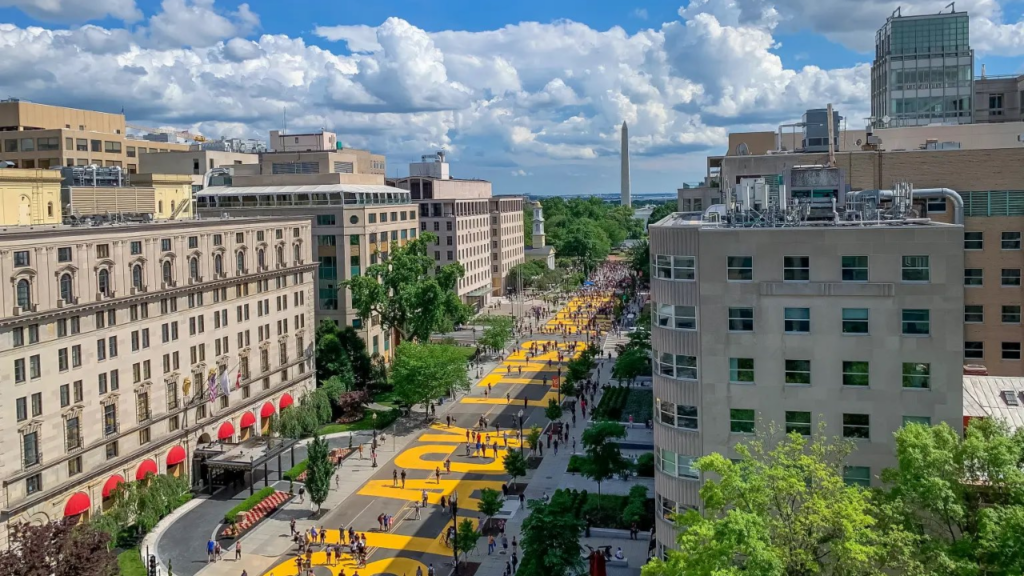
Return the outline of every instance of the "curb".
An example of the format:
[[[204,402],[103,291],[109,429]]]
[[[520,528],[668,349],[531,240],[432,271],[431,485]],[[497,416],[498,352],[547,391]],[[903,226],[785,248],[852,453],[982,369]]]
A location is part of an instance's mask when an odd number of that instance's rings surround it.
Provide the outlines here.
[[[145,535],[140,543],[139,549],[144,566],[148,566],[148,559],[146,556],[146,549],[149,548],[152,555],[156,556],[158,572],[166,574],[167,570],[158,553],[158,544],[160,538],[166,530],[178,520],[180,516],[190,511],[206,500],[206,498],[193,498],[186,503],[173,511],[157,523],[152,530]]]

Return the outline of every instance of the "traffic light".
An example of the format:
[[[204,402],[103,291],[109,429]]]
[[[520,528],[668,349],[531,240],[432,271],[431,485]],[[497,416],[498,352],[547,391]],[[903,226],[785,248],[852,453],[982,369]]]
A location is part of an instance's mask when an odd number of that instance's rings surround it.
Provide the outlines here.
[[[156,559],[155,555],[150,554],[148,560],[148,576],[157,576],[157,566]]]

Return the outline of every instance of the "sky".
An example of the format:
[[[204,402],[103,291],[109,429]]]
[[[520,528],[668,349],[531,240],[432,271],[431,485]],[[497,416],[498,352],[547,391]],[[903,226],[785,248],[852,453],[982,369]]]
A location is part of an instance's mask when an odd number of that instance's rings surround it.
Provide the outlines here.
[[[704,178],[706,156],[724,153],[729,131],[772,130],[780,123],[796,121],[806,109],[832,104],[851,126],[861,126],[869,113],[870,66],[875,32],[899,4],[904,15],[943,11],[946,0],[516,0],[393,0],[386,2],[337,0],[0,0],[0,97],[124,113],[133,124],[191,129],[206,135],[266,139],[270,129],[335,131],[345,145],[388,155],[388,176],[407,175],[409,162],[440,149],[447,150],[453,176],[492,180],[495,194],[617,194],[619,186],[619,126],[626,120],[630,133],[632,193],[666,193]],[[1024,0],[957,0],[956,9],[971,14],[971,42],[976,52],[976,74],[984,62],[989,75],[1024,73]]]

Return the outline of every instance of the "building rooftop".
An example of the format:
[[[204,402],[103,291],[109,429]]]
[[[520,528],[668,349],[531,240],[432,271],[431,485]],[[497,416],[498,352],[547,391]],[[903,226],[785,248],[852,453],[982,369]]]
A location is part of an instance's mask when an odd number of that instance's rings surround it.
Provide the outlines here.
[[[221,186],[204,188],[195,195],[199,209],[233,208],[261,208],[307,206],[357,205],[406,204],[411,203],[410,191],[384,185],[343,184],[255,186]]]
[[[963,411],[965,417],[978,417],[982,418],[993,417],[1003,420],[1013,429],[1024,427],[1024,378],[1018,377],[976,376],[963,376]]]
[[[824,228],[847,229],[872,228],[936,227],[947,227],[955,225],[935,221],[925,218],[913,218],[864,221],[856,220],[850,221],[842,220],[837,223],[832,220],[801,220],[788,214],[778,213],[778,219],[772,219],[770,214],[738,217],[731,219],[740,213],[728,212],[723,205],[715,205],[702,212],[675,212],[650,226],[659,228],[680,227],[698,227],[704,229],[820,229]]]

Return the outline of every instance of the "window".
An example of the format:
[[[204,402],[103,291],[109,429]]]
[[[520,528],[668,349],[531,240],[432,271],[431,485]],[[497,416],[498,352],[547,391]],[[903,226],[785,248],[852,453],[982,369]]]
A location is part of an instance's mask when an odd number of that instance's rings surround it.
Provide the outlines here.
[[[659,467],[663,472],[672,476],[693,479],[699,479],[699,473],[695,465],[697,458],[679,455],[664,449],[658,449],[658,456]]]
[[[930,388],[930,364],[926,363],[902,363],[902,388],[926,389]]]
[[[964,250],[983,250],[983,232],[964,232]]]
[[[785,433],[795,432],[803,436],[811,436],[811,412],[795,411],[785,411]]]
[[[1021,305],[1005,305],[1001,307],[1001,321],[1005,324],[1021,324]]]
[[[1021,286],[1021,270],[1019,269],[1002,269],[1001,274],[1001,285],[1005,287],[1017,287]]]
[[[22,421],[27,420],[28,416],[27,407],[27,397],[21,397],[16,399],[16,417],[18,422]]]
[[[113,153],[120,154],[122,149],[121,142],[104,141],[104,151],[107,153]]]
[[[663,327],[680,330],[696,330],[695,311],[695,306],[655,305],[655,321],[659,327]]]
[[[31,288],[29,280],[22,278],[17,281],[16,288],[16,305],[24,310],[31,308]]]
[[[678,405],[674,403],[660,400],[656,400],[656,410],[658,413],[659,422],[674,427],[690,430],[698,430],[698,409],[694,406]]]
[[[979,341],[964,341],[964,359],[981,360],[984,358],[984,343]]]
[[[15,380],[18,384],[26,381],[26,373],[25,360],[22,358],[14,360],[14,364]]]
[[[983,269],[979,268],[965,268],[964,275],[964,287],[979,287],[983,286]]]
[[[727,279],[730,281],[752,281],[752,256],[729,256],[727,259]]]
[[[844,482],[848,485],[869,488],[871,483],[871,476],[870,467],[862,466],[844,466],[843,475]]]
[[[787,359],[785,362],[785,382],[788,384],[807,385],[811,384],[811,360],[793,360]]]
[[[689,256],[679,256],[655,255],[655,277],[663,279],[691,281],[695,279],[695,257]]]
[[[929,256],[902,256],[902,282],[930,282]]]
[[[105,296],[111,296],[110,278],[110,274],[108,270],[104,268],[98,272],[98,287],[99,293]]]
[[[843,413],[843,437],[857,439],[870,439],[870,417],[866,414],[851,414]]]
[[[753,434],[755,427],[755,411],[752,409],[730,409],[730,428],[732,433]]]
[[[1001,250],[1021,250],[1021,232],[1001,232]]]
[[[1021,342],[1001,342],[1002,360],[1021,360]]]
[[[868,282],[868,256],[841,256],[842,278],[843,282]]]
[[[927,426],[931,426],[931,418],[927,416],[903,416],[902,422],[904,427],[910,424],[918,424]]]
[[[729,358],[729,382],[733,383],[750,384],[754,383],[754,359],[750,358]]]
[[[866,387],[869,386],[869,363],[864,361],[843,361],[842,366],[842,382],[844,386]]]
[[[805,256],[784,256],[784,280],[792,282],[809,281],[809,257]]]
[[[60,297],[64,302],[69,303],[74,301],[72,277],[70,273],[65,273],[60,275],[59,284],[59,289]]]
[[[695,356],[690,356],[667,353],[660,353],[655,352],[654,355],[658,373],[667,377],[683,379],[697,379],[697,360]]]
[[[728,308],[728,327],[729,331],[738,332],[753,332],[754,312],[753,308]]]
[[[964,310],[964,323],[984,323],[983,305],[965,305]]]
[[[810,312],[809,308],[785,308],[784,313],[784,328],[786,333],[809,333],[810,329]]]
[[[41,377],[41,370],[40,355],[34,355],[29,358],[30,378],[37,379]]]
[[[946,198],[938,198],[936,199],[928,199],[926,203],[927,213],[946,213]]]
[[[904,309],[902,312],[902,334],[914,336],[927,336],[930,332],[930,311],[918,309]]]
[[[110,460],[118,457],[118,443],[115,441],[108,443],[105,447],[106,459]]]

